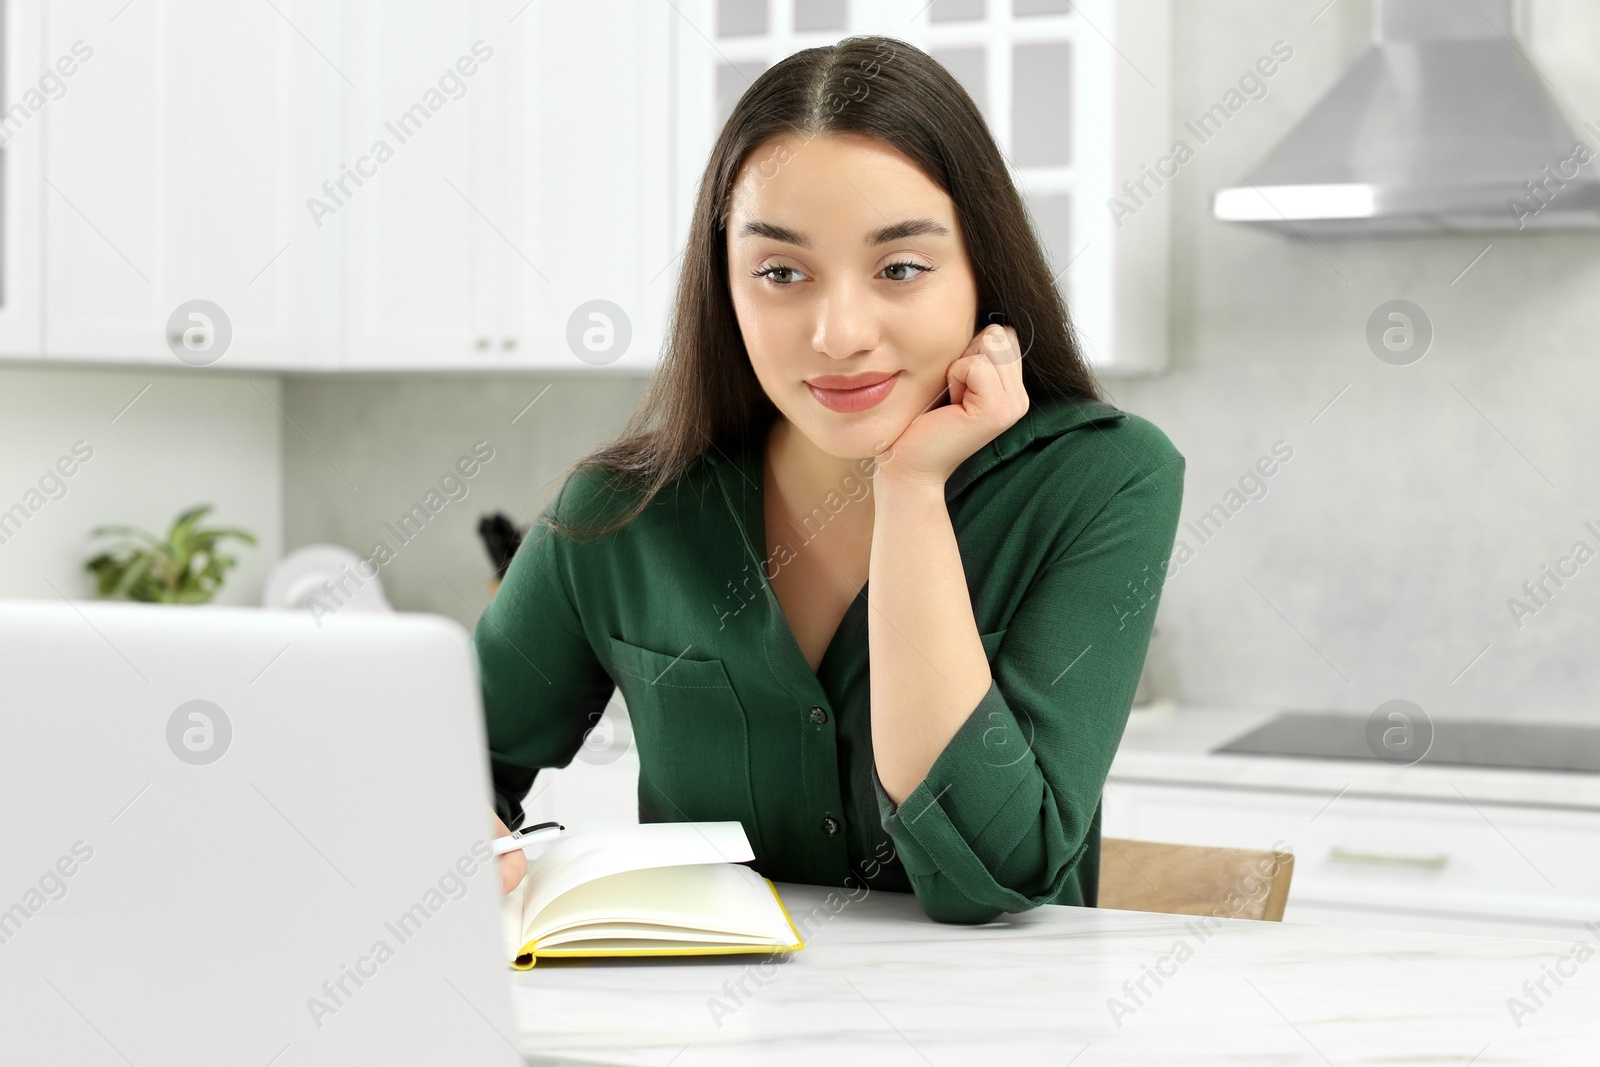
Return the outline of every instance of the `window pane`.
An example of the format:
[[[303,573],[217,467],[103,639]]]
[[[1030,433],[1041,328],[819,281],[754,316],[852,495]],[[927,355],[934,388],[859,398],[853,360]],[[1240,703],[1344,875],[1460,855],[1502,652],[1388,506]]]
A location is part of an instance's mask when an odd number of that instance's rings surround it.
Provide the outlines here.
[[[752,59],[739,66],[723,63],[717,64],[715,98],[716,115],[714,128],[720,131],[738,101],[764,68]]]
[[[986,0],[934,0],[930,13],[930,21],[936,22],[984,19],[986,12]]]
[[[832,32],[843,31],[846,27],[846,0],[795,0],[794,15],[794,31],[799,32]]]
[[[1013,15],[1020,17],[1068,13],[1072,11],[1071,0],[1013,0]]]
[[[768,27],[768,0],[717,0],[716,35],[722,37],[745,36],[766,34]]]
[[[989,115],[987,92],[987,67],[985,50],[981,47],[930,49],[930,55],[950,72],[968,93],[988,121]]]
[[[1016,166],[1067,166],[1072,162],[1070,116],[1072,104],[1071,88],[1072,62],[1071,44],[1067,42],[1022,43],[1014,47],[1012,109],[1012,159]]]
[[[1024,196],[1051,265],[1052,274],[1057,276],[1059,281],[1066,281],[1059,275],[1078,252],[1072,247],[1071,204],[1072,198],[1070,193],[1035,193]]]

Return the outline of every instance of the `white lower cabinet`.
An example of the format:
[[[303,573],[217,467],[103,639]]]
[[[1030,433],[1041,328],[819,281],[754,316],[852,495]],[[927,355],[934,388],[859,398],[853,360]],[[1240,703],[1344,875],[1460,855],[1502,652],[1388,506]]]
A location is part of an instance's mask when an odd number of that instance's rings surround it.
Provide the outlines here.
[[[1230,786],[1168,783],[1112,777],[1105,788],[1103,833],[1110,836],[1213,846],[1293,851],[1295,863],[1284,920],[1291,921],[1566,940],[1584,933],[1584,923],[1600,923],[1600,809],[1481,801],[1460,794],[1455,800]]]

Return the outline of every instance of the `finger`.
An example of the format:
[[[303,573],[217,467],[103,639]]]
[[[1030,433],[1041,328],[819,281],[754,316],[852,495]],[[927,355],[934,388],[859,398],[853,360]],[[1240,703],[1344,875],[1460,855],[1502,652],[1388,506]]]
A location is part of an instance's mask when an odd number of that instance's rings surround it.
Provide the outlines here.
[[[1025,413],[1029,404],[1025,386],[1022,381],[1019,360],[996,363],[989,358],[989,353],[985,351],[959,361],[951,369],[952,380],[959,380],[966,389],[965,405],[968,409],[1009,425]]]
[[[525,877],[527,870],[527,862],[525,854],[520,850],[515,850],[499,857],[501,862],[499,868],[502,885],[502,895],[511,892]]]
[[[1006,397],[1008,403],[1020,404],[1026,409],[1026,391],[1022,378],[1020,353],[1015,330],[1009,327],[1003,327],[1004,332],[997,335],[985,335],[983,356],[996,372],[996,384],[992,391],[998,396]]]
[[[1001,326],[996,335],[1001,343],[994,347],[994,363],[1022,363],[1022,345],[1014,326]]]
[[[972,365],[976,362],[985,360],[996,365],[1007,362],[1006,350],[1011,340],[1003,331],[1008,328],[991,325],[979,331],[971,339],[962,353],[947,369],[947,378],[950,384],[947,390],[951,398],[952,405],[962,405],[965,401],[965,394],[970,387],[969,380]],[[991,388],[988,392],[1009,391],[1002,385]],[[1013,356],[1008,361],[1015,361]]]
[[[1025,397],[1026,393],[1023,383],[1022,363],[1023,359],[1020,348],[1020,340],[1015,329],[1006,327],[1009,341],[1008,357],[999,364],[1008,394]]]
[[[950,369],[949,376],[952,383],[952,397],[958,385],[962,391],[963,405],[973,410],[988,411],[997,399],[1004,397],[1005,393],[999,378],[999,369],[988,360],[986,353],[980,352],[957,361]]]
[[[1020,364],[1020,351],[1017,346],[1014,330],[1006,326],[999,330],[985,333],[983,341],[983,350],[990,363],[998,367]]]
[[[964,354],[952,363],[947,369],[947,391],[952,406],[963,406],[969,388],[967,383],[968,367],[974,356],[970,354]]]
[[[1007,326],[1006,331],[1012,353],[1016,362],[1020,362],[1022,355],[1020,345],[1020,338],[1015,328]]]

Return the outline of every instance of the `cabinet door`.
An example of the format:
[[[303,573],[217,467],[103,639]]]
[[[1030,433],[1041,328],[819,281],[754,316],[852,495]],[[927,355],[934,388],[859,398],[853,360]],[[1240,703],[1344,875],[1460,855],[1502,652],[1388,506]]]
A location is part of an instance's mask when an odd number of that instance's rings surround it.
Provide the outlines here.
[[[332,75],[308,46],[300,25],[312,25],[312,0],[282,0],[277,5],[209,4],[191,0],[155,0],[127,6],[121,0],[49,5],[44,35],[45,56],[87,52],[64,94],[47,108],[48,137],[44,156],[45,344],[51,357],[174,363],[169,322],[182,304],[205,299],[220,308],[232,334],[227,349],[207,363],[216,366],[293,366],[307,361],[304,306],[314,285],[317,248],[302,220],[306,195],[314,186],[301,145],[317,121],[316,92]]]
[[[91,51],[70,83],[68,92],[45,112],[48,128],[44,166],[43,219],[46,237],[44,318],[48,351],[52,357],[159,360],[165,351],[164,326],[168,313],[181,298],[170,272],[177,259],[171,240],[175,228],[160,166],[170,126],[166,114],[171,94],[163,74],[172,62],[164,31],[171,4],[156,2],[133,5],[112,23],[115,3],[88,0],[79,4],[49,4],[44,42],[45,55],[68,54],[79,40]]]
[[[497,177],[499,97],[513,73],[506,43],[512,11],[505,3],[477,0],[442,5],[434,0],[354,0],[345,4],[339,64],[352,83],[344,89],[339,166],[323,190],[319,233],[343,246],[345,365],[354,369],[469,366],[490,356],[498,332],[501,292],[499,244],[511,234]]]
[[[670,5],[644,0],[601,0],[582,4],[537,4],[514,23],[515,72],[520,80],[505,100],[503,144],[515,242],[502,242],[499,252],[507,285],[504,334],[495,345],[508,365],[560,369],[649,369],[657,361],[676,274],[670,221],[671,125],[668,35],[679,18]],[[604,49],[572,47],[572,42],[605,40]]]
[[[68,80],[42,55],[42,0],[13,0],[2,7],[0,50],[0,358],[37,359],[42,353],[39,286],[41,160],[44,114],[65,90]],[[73,69],[77,62],[69,56],[62,69]]]

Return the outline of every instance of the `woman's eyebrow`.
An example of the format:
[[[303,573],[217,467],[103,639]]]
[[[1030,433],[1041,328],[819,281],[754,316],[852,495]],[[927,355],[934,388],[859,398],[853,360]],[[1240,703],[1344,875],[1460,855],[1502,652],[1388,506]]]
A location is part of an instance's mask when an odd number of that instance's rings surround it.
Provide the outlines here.
[[[932,218],[923,217],[900,221],[867,234],[864,243],[868,248],[908,237],[923,235],[948,236],[951,230]],[[752,220],[746,222],[739,232],[739,237],[752,236],[762,237],[808,249],[812,248],[811,240],[797,231],[777,224],[759,220]]]

